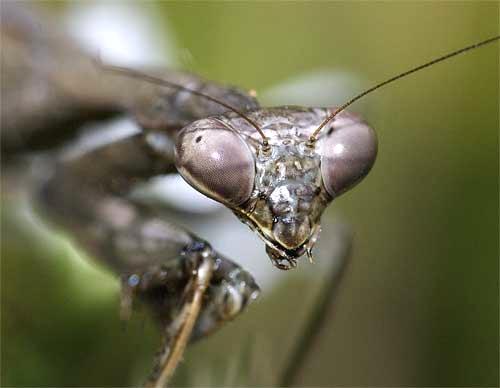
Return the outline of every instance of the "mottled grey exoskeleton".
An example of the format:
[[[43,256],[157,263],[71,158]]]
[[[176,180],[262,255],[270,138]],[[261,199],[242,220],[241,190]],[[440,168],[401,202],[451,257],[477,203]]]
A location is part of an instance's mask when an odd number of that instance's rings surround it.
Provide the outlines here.
[[[249,118],[258,125],[268,139],[267,145],[263,146],[261,136],[248,121],[234,113],[196,121],[185,128],[180,132],[176,147],[176,166],[183,177],[194,187],[208,196],[228,206],[242,221],[259,234],[266,244],[268,254],[276,266],[281,269],[295,267],[297,258],[306,253],[312,258],[311,250],[319,236],[321,215],[327,206],[334,198],[351,188],[367,174],[375,161],[377,150],[377,139],[374,131],[357,116],[344,111],[327,127],[314,143],[310,142],[311,135],[332,112],[326,108],[280,107],[257,110],[245,113]]]

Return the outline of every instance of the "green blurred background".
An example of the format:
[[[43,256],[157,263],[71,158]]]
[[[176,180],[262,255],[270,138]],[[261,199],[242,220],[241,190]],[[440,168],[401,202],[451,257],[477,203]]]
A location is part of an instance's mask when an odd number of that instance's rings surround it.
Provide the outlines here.
[[[300,368],[298,385],[336,386],[499,386],[498,200],[499,52],[498,43],[450,60],[414,75],[367,97],[361,108],[353,106],[379,133],[379,157],[372,172],[357,189],[336,200],[325,217],[337,217],[355,232],[352,262],[337,296],[335,310],[312,355]],[[437,56],[499,33],[499,2],[270,2],[246,3],[170,2],[143,4],[158,19],[167,20],[180,48],[188,48],[192,59],[185,67],[205,77],[263,91],[296,75],[322,69],[348,71],[361,79],[363,88]],[[2,386],[94,386],[139,384],[148,370],[158,337],[152,323],[140,313],[124,328],[118,318],[118,283],[109,273],[78,260],[68,242],[32,225],[14,197],[2,196],[1,324]],[[305,319],[315,296],[306,292],[314,278],[293,274],[289,280],[258,300],[248,313],[210,338],[190,347],[175,380],[176,385],[270,385]],[[63,12],[65,3],[47,4],[55,12]]]

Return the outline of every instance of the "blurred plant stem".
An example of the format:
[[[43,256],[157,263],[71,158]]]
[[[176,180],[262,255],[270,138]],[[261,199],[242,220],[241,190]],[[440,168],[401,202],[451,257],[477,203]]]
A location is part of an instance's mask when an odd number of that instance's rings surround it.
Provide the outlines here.
[[[332,315],[336,298],[335,298],[338,288],[350,261],[352,246],[352,236],[347,231],[341,240],[343,244],[341,252],[338,258],[338,265],[332,265],[329,276],[325,279],[325,284],[318,297],[317,301],[314,305],[309,318],[295,346],[279,380],[278,386],[287,387],[297,385],[299,381],[307,361],[313,357],[313,351],[322,337],[323,332],[329,319]]]

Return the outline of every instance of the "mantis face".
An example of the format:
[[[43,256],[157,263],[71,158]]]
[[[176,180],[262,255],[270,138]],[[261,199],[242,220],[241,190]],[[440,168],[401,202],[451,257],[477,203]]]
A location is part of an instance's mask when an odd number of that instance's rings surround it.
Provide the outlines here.
[[[319,236],[321,214],[332,200],[354,186],[370,171],[377,155],[377,139],[374,131],[358,117],[345,111],[339,114],[325,129],[314,143],[310,142],[311,135],[321,122],[332,112],[328,109],[318,108],[281,107],[256,110],[248,113],[248,117],[260,127],[268,140],[266,146],[262,145],[260,136],[246,120],[232,113],[196,121],[183,129],[179,135],[176,147],[176,165],[179,172],[190,185],[211,198],[229,207],[239,219],[259,234],[266,244],[266,250],[274,265],[281,269],[289,269],[296,266],[296,259],[306,253],[312,259],[312,249]]]

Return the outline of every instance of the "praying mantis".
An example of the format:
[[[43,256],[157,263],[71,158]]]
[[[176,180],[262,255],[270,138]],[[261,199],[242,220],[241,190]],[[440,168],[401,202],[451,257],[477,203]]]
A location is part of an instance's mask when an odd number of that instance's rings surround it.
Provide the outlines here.
[[[321,214],[331,200],[355,185],[368,173],[375,160],[377,149],[375,132],[358,117],[344,110],[350,102],[338,108],[310,108],[288,107],[262,110],[256,99],[244,92],[206,81],[196,76],[168,71],[153,75],[106,65],[75,50],[74,68],[67,74],[39,69],[48,86],[56,84],[59,94],[46,107],[55,107],[42,117],[17,113],[24,121],[21,126],[14,118],[3,117],[3,144],[8,155],[13,155],[38,143],[49,126],[51,131],[62,127],[62,137],[74,135],[67,128],[78,128],[78,123],[94,114],[98,117],[125,111],[133,115],[145,132],[91,151],[57,165],[51,177],[41,185],[37,198],[44,213],[74,236],[74,240],[96,257],[100,257],[123,278],[123,315],[128,316],[132,298],[139,297],[154,305],[166,327],[166,344],[150,383],[162,387],[172,374],[189,337],[203,336],[238,314],[257,296],[258,289],[250,274],[216,252],[204,241],[158,217],[151,211],[127,197],[134,185],[158,174],[180,172],[187,181],[204,193],[226,205],[264,240],[271,261],[279,269],[293,269],[299,257],[306,253],[312,259],[312,249],[319,236]],[[170,295],[158,302],[158,290],[165,290],[165,284],[173,285]],[[79,73],[87,85],[77,89],[71,75]],[[123,94],[124,90],[134,90],[134,96]],[[183,299],[182,307],[169,305]],[[25,106],[14,99],[16,107]],[[30,99],[29,92],[21,98]]]

